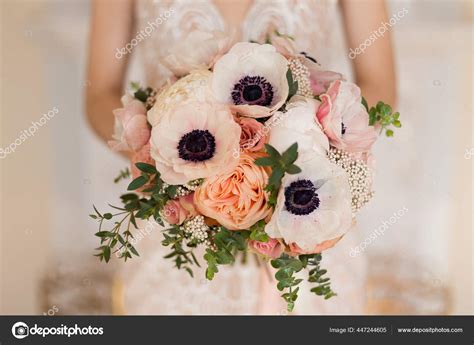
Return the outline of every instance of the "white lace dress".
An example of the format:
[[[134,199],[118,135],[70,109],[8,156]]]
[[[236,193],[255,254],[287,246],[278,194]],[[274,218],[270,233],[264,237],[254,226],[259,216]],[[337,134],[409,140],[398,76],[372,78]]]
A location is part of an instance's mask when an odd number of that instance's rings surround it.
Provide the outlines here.
[[[220,267],[215,279],[209,283],[204,277],[205,263],[201,261],[203,267],[195,269],[195,277],[191,278],[188,274],[173,267],[173,261],[162,257],[168,253],[168,249],[161,246],[162,234],[156,228],[137,242],[141,256],[122,265],[121,279],[123,287],[123,307],[126,314],[286,314],[285,304],[280,298],[274,282],[270,281],[265,270],[250,259],[247,265],[237,264],[231,267]],[[254,0],[240,27],[240,38],[244,41],[261,41],[271,29],[293,36],[299,48],[314,57],[322,64],[331,68],[338,68],[337,63],[345,54],[339,54],[336,48],[340,40],[333,36],[334,28],[337,24],[337,1],[282,0],[278,1]],[[223,30],[228,29],[219,10],[211,0],[180,0],[168,1],[136,0],[136,21],[137,31],[147,26],[148,22],[154,21],[167,10],[173,9],[173,15],[157,27],[151,36],[142,41],[137,47],[139,65],[148,84],[157,87],[171,74],[159,61],[164,52],[190,30],[197,29],[209,30],[216,29]],[[294,314],[359,314],[364,312],[366,278],[364,256],[350,257],[350,250],[357,242],[357,232],[354,228],[336,247],[323,253],[323,266],[327,268],[338,296],[326,301],[309,292],[310,287],[302,283],[300,295]]]

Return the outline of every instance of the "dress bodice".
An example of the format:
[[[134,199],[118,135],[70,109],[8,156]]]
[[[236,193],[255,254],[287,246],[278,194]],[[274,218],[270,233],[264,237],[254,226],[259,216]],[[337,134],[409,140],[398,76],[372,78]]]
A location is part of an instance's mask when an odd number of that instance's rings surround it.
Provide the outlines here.
[[[298,49],[308,53],[324,65],[328,65],[337,52],[334,46],[336,41],[333,28],[337,26],[337,0],[253,0],[237,33],[240,41],[251,41],[264,42],[267,33],[275,31],[294,37]],[[232,29],[226,23],[221,13],[212,0],[136,0],[136,32],[144,28],[168,11],[172,13],[166,20],[161,21],[152,34],[141,42],[137,48],[140,54],[141,63],[146,71],[146,81],[153,86],[158,86],[170,76],[170,72],[160,63],[161,57],[177,42],[191,31],[197,29],[205,31],[215,30],[228,31]]]

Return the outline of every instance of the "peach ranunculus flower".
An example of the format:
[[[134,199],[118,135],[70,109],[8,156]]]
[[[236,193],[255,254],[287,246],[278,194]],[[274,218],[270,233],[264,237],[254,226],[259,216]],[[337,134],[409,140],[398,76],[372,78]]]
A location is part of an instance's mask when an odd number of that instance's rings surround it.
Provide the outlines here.
[[[164,112],[158,121],[153,127],[150,141],[151,147],[151,155],[163,181],[169,184],[180,185],[199,178],[206,178],[233,170],[240,160],[233,157],[232,152],[239,150],[239,144],[241,131],[240,126],[236,123],[230,110],[227,106],[211,102],[187,101],[189,102],[180,103]]]
[[[236,117],[236,121],[240,126],[242,130],[240,140],[240,148],[244,151],[254,152],[261,151],[268,140],[268,136],[264,129],[265,125],[252,118],[240,117]]]
[[[284,249],[284,245],[279,241],[270,237],[267,242],[263,242],[252,240],[248,240],[248,246],[256,252],[267,257],[274,259],[279,257],[283,253]]]
[[[206,179],[202,185],[196,189],[194,200],[197,208],[200,213],[208,217],[215,219],[222,225],[231,230],[247,229],[258,221],[265,218],[272,211],[267,204],[268,200],[268,195],[264,188],[267,183],[269,177],[267,171],[262,167],[258,166],[253,162],[257,158],[263,156],[263,154],[258,154],[250,155],[244,152],[240,157],[237,167],[232,171]]]
[[[329,140],[331,145],[342,150],[352,153],[366,152],[370,150],[377,137],[376,131],[374,127],[369,125],[369,116],[365,108],[361,102],[361,95],[359,87],[352,83],[339,80],[331,83],[327,93],[320,95],[321,104],[316,113],[317,118]]]
[[[187,74],[193,70],[200,69],[210,69],[221,56],[229,51],[234,41],[235,34],[215,30],[211,31],[193,30],[183,39],[178,41],[168,53],[161,60],[164,65],[175,75],[179,77]]]
[[[140,101],[134,99],[129,95],[125,95],[122,99],[123,108],[118,108],[113,111],[115,118],[115,125],[113,139],[108,142],[109,146],[115,151],[138,151],[149,141],[150,135],[150,129],[147,120],[147,113],[145,105]]]
[[[286,100],[289,90],[286,74],[288,69],[288,62],[285,57],[278,53],[274,47],[268,44],[261,45],[256,43],[241,42],[234,45],[231,50],[217,61],[214,67],[211,85],[213,94],[217,101],[229,105],[240,115],[257,118],[270,116],[282,106]]]
[[[187,220],[197,215],[198,214],[194,206],[193,197],[194,199],[194,192],[185,196],[181,196],[177,199],[169,200],[164,207],[161,213],[163,217],[166,222],[172,225],[181,225]]]

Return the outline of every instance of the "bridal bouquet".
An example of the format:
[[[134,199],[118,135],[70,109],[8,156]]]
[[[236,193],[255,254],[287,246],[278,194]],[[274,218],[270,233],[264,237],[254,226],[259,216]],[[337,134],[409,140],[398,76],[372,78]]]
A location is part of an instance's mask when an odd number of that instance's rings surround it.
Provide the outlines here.
[[[128,192],[121,196],[122,207],[111,206],[117,213],[101,213],[94,207],[95,213],[90,216],[99,222],[99,230],[96,234],[100,239],[97,256],[107,262],[113,254],[126,260],[139,254],[133,244],[134,230],[139,228],[136,219],[153,220],[163,226],[163,245],[171,249],[166,258],[174,260],[175,266],[193,275],[192,267],[200,264],[194,249],[205,246],[206,277],[211,281],[221,265],[233,264],[238,256],[253,254],[268,260],[276,270],[277,287],[288,306],[289,311],[293,310],[301,280],[299,272],[306,268],[308,281],[314,284],[312,292],[327,299],[335,295],[324,270],[320,265],[323,251],[334,246],[351,228],[357,211],[372,198],[373,161],[371,148],[380,132],[392,137],[392,127],[400,127],[399,114],[382,102],[369,108],[356,85],[348,81],[339,73],[323,70],[314,58],[296,50],[292,38],[276,33],[269,36],[265,44],[242,42],[232,45],[230,38],[217,33],[195,32],[163,60],[176,77],[159,90],[132,84],[131,92],[122,97],[123,108],[115,110],[116,130],[110,145],[114,150],[130,151],[133,157],[131,169],[122,171],[116,181],[131,176]],[[107,220],[112,220],[111,228],[104,230]]]

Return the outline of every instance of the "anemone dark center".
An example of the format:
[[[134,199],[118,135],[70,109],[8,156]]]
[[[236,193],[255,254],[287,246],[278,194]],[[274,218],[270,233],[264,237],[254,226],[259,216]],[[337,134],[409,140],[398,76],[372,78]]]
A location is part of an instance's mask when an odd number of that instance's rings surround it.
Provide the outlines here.
[[[313,183],[309,180],[298,180],[293,182],[285,188],[285,206],[288,211],[293,214],[298,215],[307,215],[311,213],[319,207],[320,201],[316,192],[316,188]]]
[[[341,134],[344,135],[346,131],[346,125],[345,127],[344,123],[341,122]]]
[[[203,161],[207,160],[213,157],[216,149],[215,140],[214,136],[207,130],[193,130],[183,136],[180,140],[178,145],[179,157],[185,160],[190,161],[196,162]]]
[[[260,86],[258,85],[248,85],[250,86],[245,86],[243,92],[243,97],[245,101],[252,102],[257,100],[261,98],[262,94],[262,90]]]
[[[274,96],[273,86],[263,77],[259,76],[245,76],[238,81],[234,86],[231,93],[232,99],[234,104],[237,105],[247,104],[251,105],[270,106]]]

